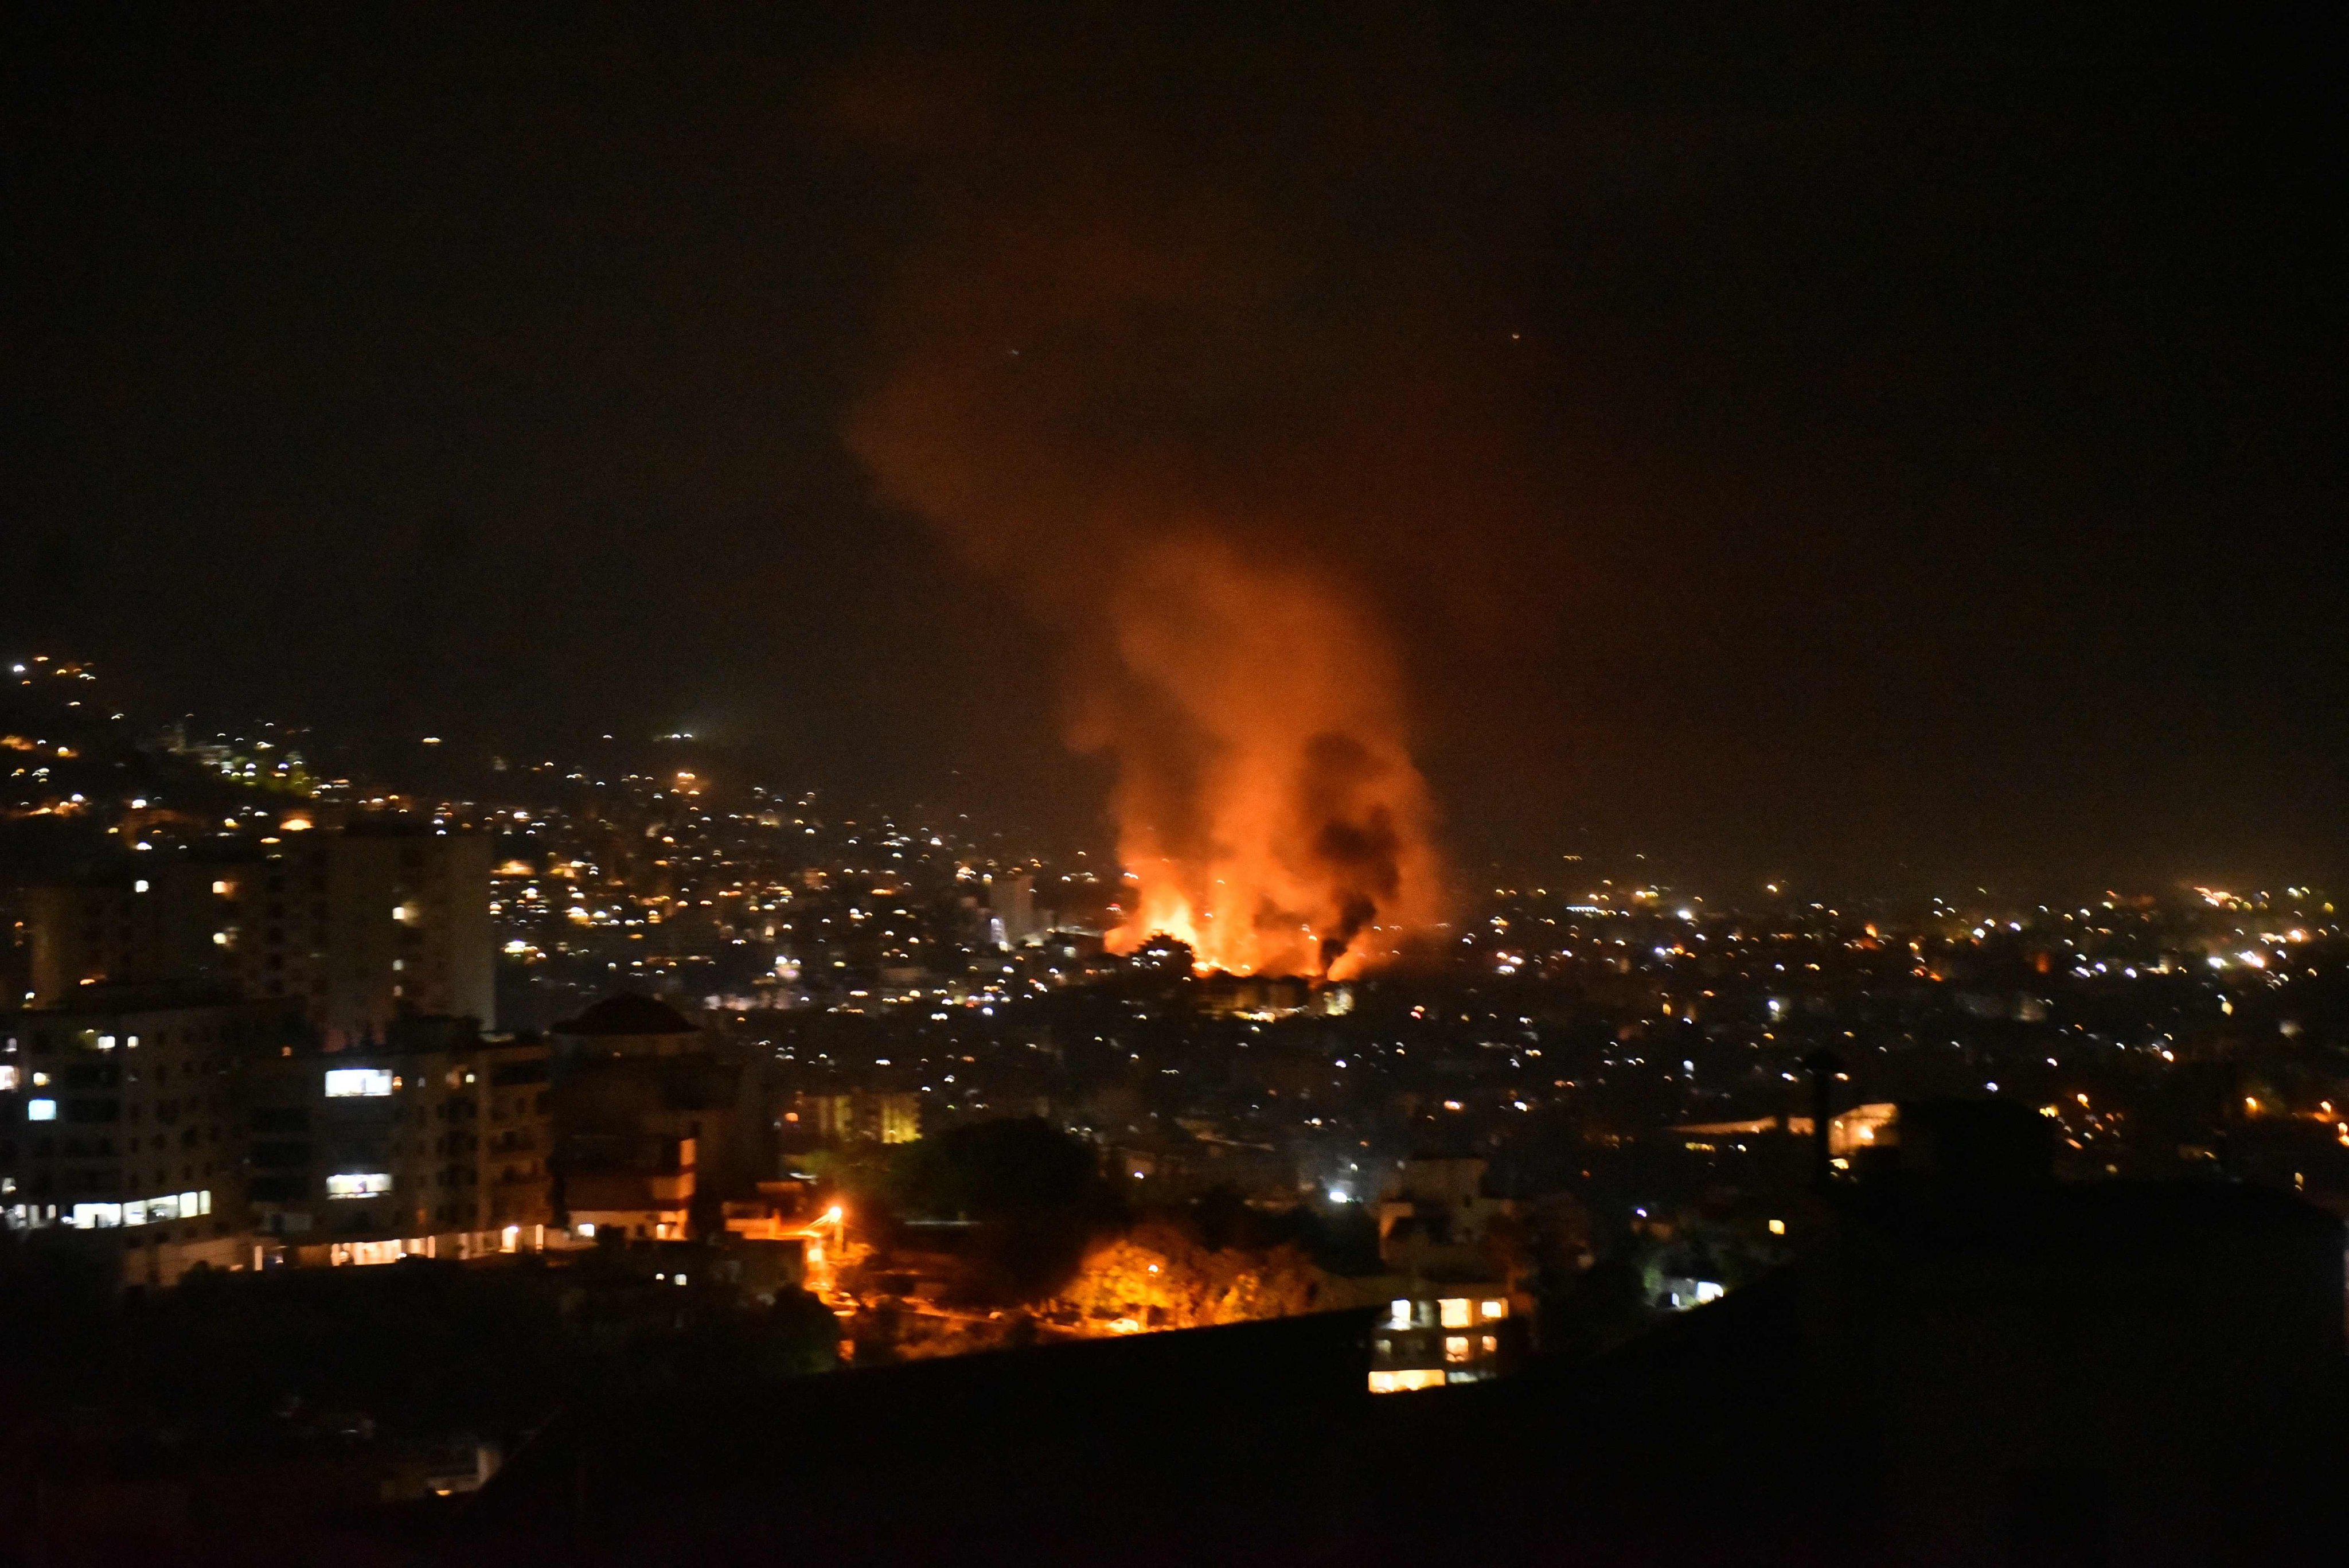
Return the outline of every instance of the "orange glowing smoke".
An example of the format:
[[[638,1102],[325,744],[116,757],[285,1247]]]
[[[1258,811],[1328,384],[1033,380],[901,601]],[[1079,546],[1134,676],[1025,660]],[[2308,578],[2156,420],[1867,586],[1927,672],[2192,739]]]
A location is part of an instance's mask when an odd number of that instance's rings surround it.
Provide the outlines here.
[[[1251,565],[1218,540],[1198,536],[1158,542],[1139,555],[1112,598],[1114,661],[1075,739],[1115,753],[1120,771],[1114,796],[1121,857],[1134,883],[1124,923],[1109,936],[1112,950],[1129,951],[1162,933],[1188,943],[1199,968],[1345,978],[1392,954],[1406,933],[1438,918],[1440,896],[1426,787],[1406,750],[1395,675],[1381,642],[1340,596],[1306,571]]]
[[[936,240],[915,256],[891,308],[887,369],[850,414],[844,433],[888,502],[919,512],[1056,628],[1070,659],[1071,743],[1114,761],[1112,808],[1129,877],[1112,948],[1129,952],[1160,931],[1189,943],[1201,968],[1342,978],[1378,962],[1443,914],[1429,793],[1407,750],[1401,674],[1373,614],[1333,568],[1332,538],[1361,544],[1359,431],[1381,424],[1382,403],[1358,417],[1350,400],[1392,383],[1331,348],[1314,275],[1224,200],[1154,199],[1087,167],[986,201],[941,192]],[[1055,155],[1041,148],[988,167],[1042,171]]]

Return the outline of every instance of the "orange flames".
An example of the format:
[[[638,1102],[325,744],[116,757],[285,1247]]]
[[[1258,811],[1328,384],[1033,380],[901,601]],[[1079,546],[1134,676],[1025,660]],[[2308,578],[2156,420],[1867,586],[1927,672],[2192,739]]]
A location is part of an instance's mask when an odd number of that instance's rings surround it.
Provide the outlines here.
[[[1437,918],[1440,898],[1425,785],[1406,750],[1393,671],[1381,641],[1337,593],[1306,571],[1253,566],[1214,538],[1162,541],[1143,553],[1114,600],[1113,659],[1075,739],[1116,753],[1120,856],[1135,885],[1110,948],[1128,952],[1163,933],[1188,944],[1200,969],[1346,978],[1392,954],[1406,932]]]
[[[1277,254],[1221,203],[1138,201],[1112,216],[1102,202],[1006,202],[998,212],[947,199],[939,241],[915,258],[894,309],[891,364],[847,420],[846,437],[887,500],[921,513],[985,567],[1028,594],[1072,652],[1072,744],[1114,759],[1119,853],[1130,877],[1110,947],[1130,952],[1162,931],[1190,945],[1199,968],[1341,979],[1378,963],[1444,912],[1429,792],[1407,749],[1401,674],[1372,617],[1319,562],[1316,537],[1360,535],[1360,431],[1381,421],[1348,416],[1315,335],[1309,278],[1266,261]],[[1355,392],[1384,381],[1340,378]]]

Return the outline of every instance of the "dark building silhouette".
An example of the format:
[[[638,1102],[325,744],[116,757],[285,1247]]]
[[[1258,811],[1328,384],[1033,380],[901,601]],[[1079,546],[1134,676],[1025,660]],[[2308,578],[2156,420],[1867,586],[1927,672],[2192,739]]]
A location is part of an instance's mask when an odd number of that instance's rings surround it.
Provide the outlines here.
[[[1775,1273],[1589,1362],[1537,1361],[1515,1377],[1377,1397],[1365,1389],[1375,1313],[1352,1313],[873,1369],[766,1386],[685,1386],[578,1407],[553,1425],[488,1487],[448,1552],[468,1561],[932,1562],[2186,1563],[2289,1562],[2335,1538],[2344,1403],[2341,1225],[2292,1197],[2228,1186],[2062,1186],[2031,1177],[2028,1141],[2001,1117],[1923,1106],[1906,1109],[1907,1169],[1837,1186],[1811,1251]]]
[[[624,993],[605,999],[555,1027],[553,1105],[558,1202],[572,1227],[645,1240],[678,1240],[695,1231],[716,1231],[723,1199],[751,1197],[760,1181],[773,1177],[774,1147],[767,1081],[752,1056],[731,1050],[665,1003],[652,998]]]
[[[31,1002],[35,1006],[71,1006],[78,989],[94,984],[209,984],[228,986],[248,997],[296,1002],[333,1050],[379,1042],[396,1019],[415,1016],[464,1017],[487,1029],[494,1024],[493,957],[488,912],[491,845],[485,835],[440,832],[417,824],[386,823],[293,834],[265,856],[141,864],[98,877],[26,888],[23,894]]]

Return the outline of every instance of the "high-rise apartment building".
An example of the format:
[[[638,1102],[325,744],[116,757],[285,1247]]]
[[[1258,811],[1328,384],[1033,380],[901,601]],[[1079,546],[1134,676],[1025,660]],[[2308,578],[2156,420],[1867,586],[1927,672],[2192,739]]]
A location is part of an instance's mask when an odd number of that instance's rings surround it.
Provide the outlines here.
[[[463,1257],[541,1247],[551,1213],[549,1049],[543,1042],[487,1041],[461,1019],[402,1019],[381,1044],[329,1054],[303,1051],[264,1064],[251,1088],[251,1196],[257,1238],[292,1261],[316,1263],[380,1262],[406,1255]]]
[[[72,1005],[85,987],[224,981],[233,966],[221,930],[219,892],[226,888],[224,868],[170,860],[100,879],[27,888],[20,898],[27,945],[28,994],[7,1001],[39,1007]]]
[[[382,1040],[395,1019],[408,1015],[473,1019],[483,1029],[494,1025],[493,951],[488,909],[492,846],[485,836],[424,830],[356,828],[304,835],[232,880],[222,913],[237,980],[248,995],[301,997],[330,1051]]]
[[[892,1145],[916,1141],[920,1137],[920,1096],[910,1092],[860,1091],[841,1093],[801,1094],[797,1098],[792,1118],[805,1131],[826,1142],[874,1142]]]
[[[12,1230],[85,1231],[87,1244],[119,1249],[124,1282],[168,1284],[191,1266],[238,1267],[249,1263],[244,1096],[255,1070],[303,1046],[310,1033],[298,1009],[286,1002],[204,1001],[117,986],[80,987],[70,1006],[0,1014],[0,1220]]]
[[[989,932],[995,946],[1014,949],[1042,934],[1050,921],[1040,920],[1035,905],[1033,876],[1028,873],[1002,874],[988,877],[988,890],[990,909]]]
[[[411,1015],[474,1019],[484,1029],[494,1024],[493,951],[488,909],[492,846],[485,836],[399,825],[292,834],[260,857],[228,862],[162,861],[96,881],[29,889],[25,898],[32,1006],[69,1006],[81,988],[102,984],[222,982],[255,999],[298,1001],[331,1051],[382,1040],[394,1020]]]

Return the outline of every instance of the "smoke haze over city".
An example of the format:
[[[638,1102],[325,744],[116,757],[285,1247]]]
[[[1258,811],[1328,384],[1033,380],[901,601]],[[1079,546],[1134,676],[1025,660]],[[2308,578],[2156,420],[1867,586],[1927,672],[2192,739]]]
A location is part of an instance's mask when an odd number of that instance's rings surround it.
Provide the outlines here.
[[[2339,203],[2346,33],[2337,8],[1060,2],[537,6],[17,7],[0,41],[0,1559],[44,1563],[2270,1563],[2337,1560],[2349,1519],[2349,548]]]
[[[2054,14],[2025,28],[1922,14],[1868,29],[1763,23],[1709,45],[1673,14],[1195,14],[1180,23],[1082,6],[1048,25],[1020,9],[566,25],[514,14],[409,32],[306,16],[114,38],[59,16],[24,24],[12,136],[47,154],[13,170],[8,452],[23,644],[88,658],[164,703],[523,752],[606,732],[709,733],[847,794],[946,804],[1097,852],[1204,832],[1197,757],[1144,759],[1185,726],[1216,736],[1329,682],[1276,642],[1246,698],[1177,692],[1138,648],[1185,610],[1149,574],[1309,597],[1344,639],[1345,703],[1400,843],[1434,829],[1462,868],[1643,850],[1710,878],[1795,875],[1842,887],[2311,874],[2333,854],[2343,787],[2338,367],[2319,182],[2336,140],[2313,62],[2205,111],[2273,61],[2323,58],[2258,16],[2178,34]]]

